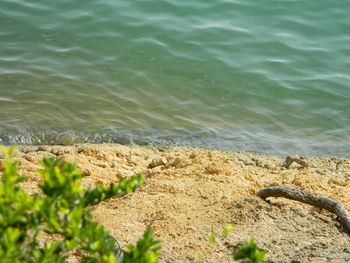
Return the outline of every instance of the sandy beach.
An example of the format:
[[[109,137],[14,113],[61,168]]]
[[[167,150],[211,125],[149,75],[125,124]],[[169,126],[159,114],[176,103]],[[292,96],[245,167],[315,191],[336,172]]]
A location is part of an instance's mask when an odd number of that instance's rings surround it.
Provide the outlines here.
[[[127,196],[113,198],[96,206],[93,211],[94,219],[102,223],[124,246],[137,240],[149,226],[153,228],[156,238],[161,240],[161,262],[193,262],[195,257],[202,256],[201,262],[230,262],[232,252],[252,238],[256,240],[259,247],[267,252],[266,259],[276,262],[350,262],[350,234],[340,223],[334,214],[308,205],[282,198],[271,198],[269,203],[255,195],[261,188],[272,186],[287,186],[297,188],[309,193],[332,198],[341,202],[350,211],[350,160],[341,158],[309,158],[301,156],[278,157],[252,153],[225,152],[191,147],[157,147],[125,146],[117,144],[82,144],[69,146],[17,146],[16,157],[20,160],[21,174],[30,179],[22,185],[30,193],[37,192],[41,178],[35,173],[43,157],[54,157],[76,164],[84,175],[83,184],[87,187],[101,183],[105,185],[117,182],[120,177],[127,177],[140,173],[146,175],[145,184],[136,192]],[[232,224],[233,229],[226,239],[219,239],[215,248],[211,245],[208,238],[209,233],[219,235],[227,224]]]

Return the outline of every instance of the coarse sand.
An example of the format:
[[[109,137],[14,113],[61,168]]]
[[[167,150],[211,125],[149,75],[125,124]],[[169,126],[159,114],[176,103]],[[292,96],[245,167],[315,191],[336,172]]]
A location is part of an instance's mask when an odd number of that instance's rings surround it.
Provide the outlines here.
[[[271,198],[268,203],[255,195],[260,189],[270,186],[287,186],[297,188],[309,193],[332,198],[341,202],[350,211],[350,160],[341,158],[309,158],[301,156],[289,156],[284,158],[253,153],[226,152],[190,147],[157,147],[125,146],[117,144],[81,144],[69,146],[17,146],[15,157],[20,160],[21,174],[30,178],[22,185],[29,194],[38,191],[38,185],[42,180],[36,172],[43,157],[54,157],[76,164],[83,174],[83,185],[87,187],[101,183],[105,185],[117,182],[120,177],[127,177],[139,173],[146,175],[145,182],[137,192],[121,197],[116,197],[101,203],[93,209],[93,217],[107,228],[111,235],[118,239],[124,247],[128,244],[135,243],[147,227],[152,227],[156,238],[161,240],[161,262],[194,262],[195,258],[201,256],[201,262],[232,262],[232,253],[252,238],[256,240],[258,247],[267,252],[266,259],[276,262],[350,262],[350,234],[338,221],[335,215],[321,209],[282,198]],[[221,232],[230,223],[234,228],[227,238],[220,237]],[[215,246],[211,245],[207,235],[216,234],[218,242]],[[0,153],[0,159],[5,158]]]

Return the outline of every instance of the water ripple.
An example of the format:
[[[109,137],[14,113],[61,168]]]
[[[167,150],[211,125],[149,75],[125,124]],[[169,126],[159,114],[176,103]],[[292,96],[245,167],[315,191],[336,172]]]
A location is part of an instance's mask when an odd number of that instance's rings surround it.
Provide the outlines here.
[[[279,154],[296,153],[348,156],[350,120],[349,64],[350,46],[348,10],[349,2],[317,1],[313,0],[303,3],[299,1],[240,0],[197,1],[193,0],[166,1],[85,1],[84,5],[66,0],[50,3],[40,0],[35,2],[2,0],[0,4],[0,100],[0,143],[43,144],[90,142],[113,142],[155,145],[195,145],[203,147],[266,152]]]

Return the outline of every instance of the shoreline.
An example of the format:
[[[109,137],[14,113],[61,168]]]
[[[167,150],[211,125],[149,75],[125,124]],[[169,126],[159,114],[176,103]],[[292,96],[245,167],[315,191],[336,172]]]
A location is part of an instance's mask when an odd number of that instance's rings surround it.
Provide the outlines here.
[[[231,137],[219,136],[210,137],[172,136],[160,135],[153,132],[146,134],[141,134],[131,131],[122,131],[121,134],[90,132],[92,133],[77,132],[69,130],[64,132],[55,131],[45,132],[41,134],[34,131],[28,134],[25,133],[11,134],[0,136],[0,145],[2,144],[10,146],[16,144],[26,146],[68,146],[86,144],[91,144],[95,145],[104,144],[121,144],[126,146],[161,147],[195,147],[221,151],[259,153],[265,155],[274,155],[282,157],[298,154],[309,157],[344,158],[350,159],[350,154],[348,150],[350,146],[346,137],[336,137],[332,139],[320,137],[308,138],[269,133],[257,133],[251,132],[246,133],[242,131],[231,134]]]
[[[193,147],[171,147],[129,146],[114,144],[79,144],[70,146],[17,146],[16,156],[21,162],[21,174],[30,179],[22,185],[29,192],[36,192],[41,179],[34,173],[43,157],[56,157],[76,164],[84,176],[82,183],[87,186],[93,186],[99,183],[107,185],[117,181],[121,177],[142,173],[146,175],[145,184],[135,193],[103,202],[95,207],[93,213],[94,219],[100,222],[124,245],[135,242],[149,225],[154,229],[156,238],[162,241],[161,262],[191,262],[204,251],[212,250],[208,237],[210,233],[219,234],[227,224],[233,224],[233,229],[226,242],[218,242],[217,247],[213,253],[206,256],[201,262],[212,262],[229,261],[231,251],[246,242],[251,238],[255,238],[259,247],[267,252],[267,259],[276,262],[348,262],[350,258],[350,238],[333,214],[307,205],[285,199],[272,199],[269,204],[255,195],[262,188],[270,186],[287,186],[297,188],[307,192],[335,199],[342,203],[350,211],[350,159],[342,158],[307,157],[295,156],[281,157],[256,153],[219,151]]]

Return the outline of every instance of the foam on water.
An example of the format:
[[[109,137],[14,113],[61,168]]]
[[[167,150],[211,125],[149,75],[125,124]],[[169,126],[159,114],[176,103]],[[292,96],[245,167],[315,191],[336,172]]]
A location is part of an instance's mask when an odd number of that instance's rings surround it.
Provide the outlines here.
[[[112,142],[163,145],[194,145],[212,148],[265,152],[284,155],[294,153],[349,157],[350,135],[350,38],[349,1],[263,1],[220,0],[205,2],[197,0],[161,1],[120,1],[104,0],[99,2],[87,0],[83,4],[65,0],[50,3],[40,0],[30,3],[24,0],[2,0],[0,7],[0,144],[66,144],[80,142]]]

